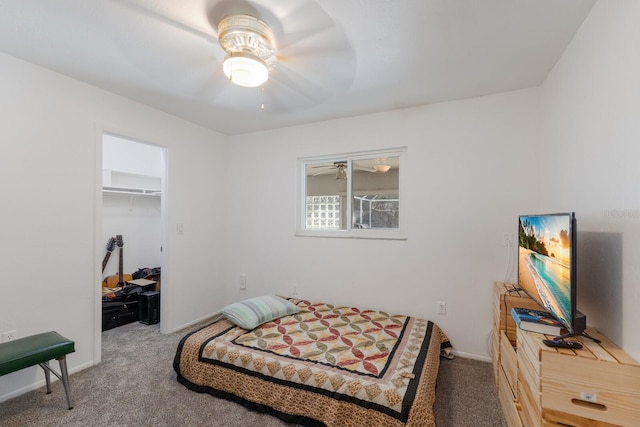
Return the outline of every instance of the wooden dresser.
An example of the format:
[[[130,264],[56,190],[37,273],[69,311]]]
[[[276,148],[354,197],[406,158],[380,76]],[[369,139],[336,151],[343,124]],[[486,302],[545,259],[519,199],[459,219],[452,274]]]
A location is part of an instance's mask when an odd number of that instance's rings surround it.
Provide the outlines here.
[[[572,338],[582,343],[584,348],[577,350],[550,348],[542,343],[546,335],[519,330],[510,314],[511,307],[541,308],[522,291],[515,291],[516,285],[495,282],[494,287],[494,326],[492,346],[492,357],[498,394],[508,425],[529,427],[548,426],[640,426],[640,364],[600,333],[592,328],[587,329],[588,334],[600,340],[600,345],[587,338]]]

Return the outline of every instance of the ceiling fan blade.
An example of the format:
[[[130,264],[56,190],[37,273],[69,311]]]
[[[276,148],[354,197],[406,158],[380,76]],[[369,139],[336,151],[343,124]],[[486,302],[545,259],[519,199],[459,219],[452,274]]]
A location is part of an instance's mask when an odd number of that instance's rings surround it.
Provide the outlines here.
[[[324,175],[332,172],[333,169],[337,169],[337,166],[334,164],[318,164],[313,166],[309,165],[307,167],[307,175],[314,176]],[[318,171],[311,173],[312,168],[313,169],[318,169]]]
[[[370,168],[357,166],[354,166],[354,170],[370,172],[374,172],[373,173],[377,172],[374,168]]]
[[[111,39],[119,48],[119,52],[126,60],[132,66],[152,84],[169,91],[174,95],[182,97],[195,98],[203,95],[203,87],[207,87],[211,95],[211,88],[225,84],[226,80],[219,64],[216,59],[215,49],[221,49],[203,40],[184,41],[189,38],[185,33],[177,30],[163,32],[161,37],[151,31],[146,31],[145,27],[141,27],[135,38],[127,38],[114,34]]]
[[[179,7],[179,3],[154,0],[113,0],[121,7],[121,22],[134,30],[134,37],[115,32],[110,33],[110,37],[127,63],[135,68],[151,87],[156,87],[169,92],[176,98],[198,100],[211,104],[218,96],[228,82],[222,72],[220,63],[224,57],[224,53],[213,33],[204,29],[212,30],[207,18],[204,4],[199,8],[194,8],[195,2],[189,3],[192,7]]]
[[[330,71],[323,74],[320,70],[330,68],[333,61],[329,59],[325,61],[318,61],[318,57],[314,57],[306,65],[303,58],[281,61],[275,69],[271,71],[269,81],[264,85],[266,102],[267,106],[276,111],[284,112],[296,109],[306,109],[322,103],[338,94],[347,90],[352,81],[353,76],[345,78]],[[317,66],[314,71],[314,64]]]
[[[272,75],[269,80],[264,86],[264,102],[266,110],[281,113],[296,109],[304,109],[320,103],[329,98],[330,94],[321,87],[305,80],[288,77],[279,74],[278,76]]]
[[[355,78],[356,68],[355,56],[351,47],[346,39],[346,35],[338,28],[334,26],[325,28],[319,32],[308,35],[303,39],[277,50],[279,62],[270,74],[269,87],[265,86],[269,101],[279,110],[283,110],[282,105],[288,105],[290,109],[308,108],[323,102],[339,94],[346,92],[351,86]]]
[[[303,0],[305,1],[286,2],[284,7],[280,7],[281,10],[274,10],[278,18],[279,25],[274,25],[273,30],[277,40],[278,40],[277,47],[279,51],[285,50],[292,46],[303,42],[325,31],[338,30],[337,25],[334,21],[316,1],[312,0]]]
[[[212,26],[210,22],[204,25],[202,29],[198,28],[192,23],[187,23],[174,16],[169,16],[170,12],[165,6],[164,10],[160,2],[148,0],[113,0],[111,1],[131,10],[155,20],[185,31],[202,38],[212,43],[218,43],[217,28]],[[198,10],[190,14],[193,17],[207,17],[207,10],[202,11]],[[179,2],[173,2],[174,6]]]

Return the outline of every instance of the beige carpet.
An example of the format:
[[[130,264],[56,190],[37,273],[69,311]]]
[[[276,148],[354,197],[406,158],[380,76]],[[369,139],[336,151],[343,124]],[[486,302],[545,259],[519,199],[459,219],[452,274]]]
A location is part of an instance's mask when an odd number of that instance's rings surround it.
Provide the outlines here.
[[[164,335],[160,334],[158,325],[148,326],[136,322],[103,333],[103,360],[101,364],[72,375],[70,381],[75,408],[67,410],[64,389],[59,381],[54,382],[52,394],[47,395],[43,387],[0,404],[0,426],[212,426],[239,427],[250,426],[271,427],[291,425],[269,415],[253,412],[235,403],[190,391],[178,383],[172,365],[178,342],[186,332]],[[435,409],[438,427],[488,427],[505,426],[493,381],[491,364],[470,359],[456,358],[452,360],[441,360]],[[52,365],[57,368],[55,360]]]

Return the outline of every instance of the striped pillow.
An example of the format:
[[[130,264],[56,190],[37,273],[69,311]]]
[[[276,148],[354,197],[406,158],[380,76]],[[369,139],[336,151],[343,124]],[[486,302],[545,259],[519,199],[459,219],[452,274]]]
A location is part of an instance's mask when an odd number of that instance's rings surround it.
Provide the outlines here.
[[[222,312],[229,321],[244,329],[250,330],[262,324],[281,317],[297,313],[300,311],[299,307],[287,300],[275,295],[266,295],[264,296],[256,297],[228,305],[222,309]]]

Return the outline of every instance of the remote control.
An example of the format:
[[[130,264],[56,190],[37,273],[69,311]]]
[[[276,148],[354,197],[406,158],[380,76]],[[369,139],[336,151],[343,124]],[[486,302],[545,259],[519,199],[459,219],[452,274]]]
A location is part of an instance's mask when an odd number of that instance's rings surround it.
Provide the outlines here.
[[[559,339],[548,340],[546,339],[542,341],[546,345],[550,347],[555,347],[573,349],[580,349],[583,347],[581,343],[573,341],[566,341]]]

